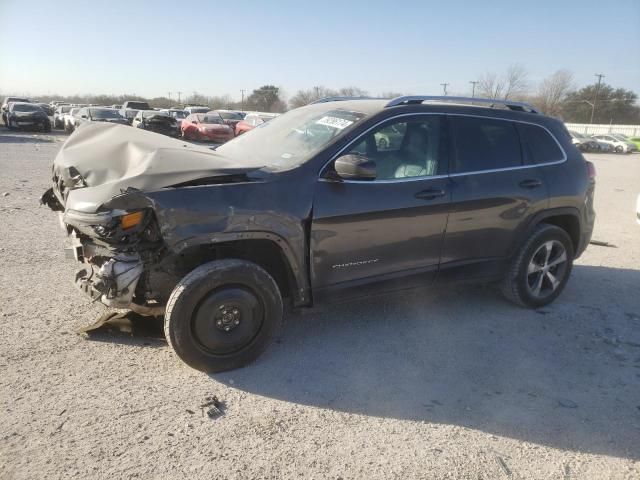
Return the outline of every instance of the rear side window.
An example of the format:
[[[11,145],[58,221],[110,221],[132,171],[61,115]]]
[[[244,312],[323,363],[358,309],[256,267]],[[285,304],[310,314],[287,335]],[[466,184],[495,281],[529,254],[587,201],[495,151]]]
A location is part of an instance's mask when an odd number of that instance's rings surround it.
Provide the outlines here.
[[[522,159],[520,141],[514,124],[508,121],[474,117],[451,116],[456,148],[456,160],[454,168],[456,173],[463,173],[522,166]]]
[[[558,144],[548,131],[541,127],[529,124],[516,124],[520,133],[526,153],[532,163],[539,164],[560,161],[564,159],[564,154]]]

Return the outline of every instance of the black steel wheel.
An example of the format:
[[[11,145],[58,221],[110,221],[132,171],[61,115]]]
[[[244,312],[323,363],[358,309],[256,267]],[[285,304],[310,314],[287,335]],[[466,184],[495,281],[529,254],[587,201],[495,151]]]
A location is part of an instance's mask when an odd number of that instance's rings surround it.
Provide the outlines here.
[[[170,296],[165,315],[165,335],[170,345],[181,359],[194,368],[207,372],[219,372],[240,367],[254,360],[266,349],[273,337],[281,327],[283,314],[282,298],[276,282],[266,271],[256,264],[244,260],[229,259],[210,262],[197,268],[180,281]]]

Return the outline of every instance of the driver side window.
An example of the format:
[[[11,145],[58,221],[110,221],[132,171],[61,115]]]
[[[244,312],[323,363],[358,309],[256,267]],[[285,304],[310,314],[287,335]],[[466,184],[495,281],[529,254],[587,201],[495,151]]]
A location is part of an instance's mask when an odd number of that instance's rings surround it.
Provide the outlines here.
[[[349,153],[364,155],[376,163],[376,180],[399,180],[412,177],[427,177],[446,173],[446,166],[444,162],[444,144],[442,130],[442,118],[432,114],[413,119],[388,122],[366,134],[362,140],[349,151]]]

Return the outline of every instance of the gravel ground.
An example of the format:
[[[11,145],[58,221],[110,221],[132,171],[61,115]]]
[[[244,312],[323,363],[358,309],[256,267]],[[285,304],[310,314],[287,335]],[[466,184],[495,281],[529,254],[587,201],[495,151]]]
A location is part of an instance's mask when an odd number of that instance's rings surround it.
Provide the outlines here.
[[[589,155],[598,170],[597,209],[599,215],[594,239],[610,242],[617,247],[591,246],[578,262],[564,294],[552,305],[536,312],[516,308],[487,287],[461,287],[382,297],[291,315],[283,335],[253,366],[212,377],[187,368],[169,349],[153,325],[149,334],[126,335],[106,332],[87,337],[74,333],[78,327],[89,325],[104,311],[97,305],[91,305],[71,286],[75,265],[63,257],[63,233],[54,214],[38,204],[39,195],[48,187],[50,165],[65,136],[0,131],[0,373],[0,477],[14,479],[55,478],[266,478],[613,479],[640,479],[640,227],[634,220],[635,197],[640,190],[640,155]],[[200,406],[213,394],[223,401],[222,414],[212,420]]]

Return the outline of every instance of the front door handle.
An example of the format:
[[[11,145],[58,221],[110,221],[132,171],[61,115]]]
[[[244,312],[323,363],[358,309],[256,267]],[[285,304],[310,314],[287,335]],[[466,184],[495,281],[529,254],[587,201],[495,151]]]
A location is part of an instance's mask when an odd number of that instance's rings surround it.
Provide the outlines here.
[[[428,200],[432,200],[436,198],[444,196],[446,194],[444,190],[438,189],[426,189],[415,194],[415,198]]]
[[[536,188],[542,186],[542,181],[537,179],[530,179],[522,181],[519,184],[520,187],[527,189],[531,189]]]

